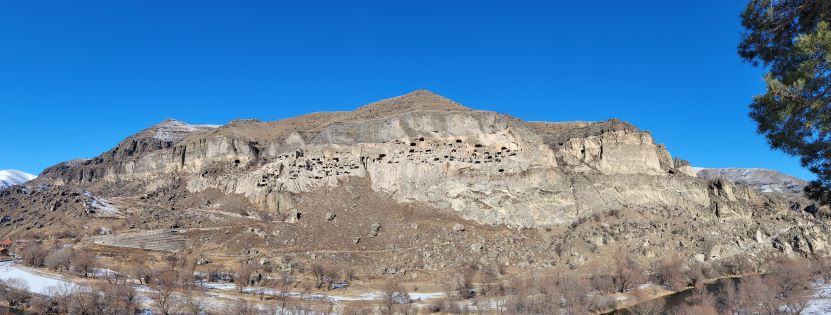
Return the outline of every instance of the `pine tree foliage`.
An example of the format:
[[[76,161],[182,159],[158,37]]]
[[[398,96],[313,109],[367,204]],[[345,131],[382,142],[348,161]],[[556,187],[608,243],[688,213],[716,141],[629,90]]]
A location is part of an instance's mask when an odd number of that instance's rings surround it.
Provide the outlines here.
[[[831,0],[751,0],[742,15],[742,23],[746,30],[738,49],[739,55],[755,65],[765,66],[768,71],[765,77],[767,90],[765,94],[756,97],[752,100],[750,117],[758,123],[758,132],[766,136],[770,145],[774,148],[799,157],[802,164],[818,176],[806,189],[807,196],[824,204],[831,204]]]

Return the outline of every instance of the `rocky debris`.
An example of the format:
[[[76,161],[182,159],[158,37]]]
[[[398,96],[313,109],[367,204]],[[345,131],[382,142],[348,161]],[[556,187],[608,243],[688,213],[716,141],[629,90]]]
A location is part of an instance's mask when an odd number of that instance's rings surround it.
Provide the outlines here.
[[[465,226],[459,223],[457,223],[453,225],[452,230],[455,232],[461,232],[465,231]]]
[[[353,239],[353,244],[357,244],[355,245],[359,244],[359,243],[361,239],[361,237],[357,237]]]
[[[199,265],[204,265],[212,263],[212,260],[206,257],[202,256],[201,256],[197,259],[196,264]]]
[[[381,228],[381,225],[378,223],[373,223],[371,226],[370,230],[369,237],[375,237],[378,235]]]
[[[113,233],[112,229],[105,227],[99,227],[97,230],[97,234],[100,235],[109,235],[113,234]]]

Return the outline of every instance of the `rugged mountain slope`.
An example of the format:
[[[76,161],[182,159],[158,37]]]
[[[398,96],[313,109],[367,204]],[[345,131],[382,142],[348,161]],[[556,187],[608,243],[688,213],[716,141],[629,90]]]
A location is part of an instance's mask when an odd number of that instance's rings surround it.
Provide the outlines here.
[[[696,176],[708,179],[713,179],[722,178],[735,183],[748,186],[758,191],[763,192],[796,193],[801,193],[807,184],[807,181],[774,170],[759,168],[696,168]]]
[[[37,176],[20,171],[12,170],[0,170],[0,190],[1,190],[13,185],[21,185],[37,177]]]
[[[290,266],[294,260],[322,259],[372,269],[434,270],[474,263],[495,263],[522,267],[560,264],[581,265],[619,249],[641,254],[646,261],[666,252],[699,261],[749,255],[755,259],[782,252],[825,256],[827,229],[797,203],[724,181],[698,178],[686,162],[674,159],[663,145],[656,144],[650,134],[622,121],[553,123],[528,122],[498,113],[470,109],[428,91],[419,91],[367,105],[350,112],[312,114],[273,122],[238,120],[223,126],[192,126],[169,120],[132,136],[94,159],[65,162],[48,169],[25,188],[0,194],[0,207],[8,207],[15,223],[0,229],[0,234],[53,233],[70,230],[90,234],[100,225],[115,233],[93,238],[98,245],[134,247],[165,242],[157,236],[180,235],[175,243],[199,249],[204,255],[238,253]]]

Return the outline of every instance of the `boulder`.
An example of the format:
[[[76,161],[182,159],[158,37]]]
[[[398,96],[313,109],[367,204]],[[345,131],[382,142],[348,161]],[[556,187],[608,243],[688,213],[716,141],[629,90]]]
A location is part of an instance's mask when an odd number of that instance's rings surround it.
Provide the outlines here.
[[[290,211],[284,222],[286,223],[293,224],[297,223],[301,217],[302,213],[297,209],[295,208]]]
[[[380,230],[381,226],[379,223],[373,223],[371,226],[370,232],[369,235],[371,237],[376,237],[378,234]]]

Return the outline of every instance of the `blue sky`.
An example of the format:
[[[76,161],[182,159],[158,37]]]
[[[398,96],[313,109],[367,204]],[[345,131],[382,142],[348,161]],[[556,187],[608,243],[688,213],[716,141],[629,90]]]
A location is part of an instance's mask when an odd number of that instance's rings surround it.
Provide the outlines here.
[[[4,135],[0,153],[0,169],[18,169],[33,173],[64,160],[98,155],[127,136],[170,117],[193,123],[223,123],[236,118],[278,119],[316,111],[349,110],[369,102],[425,88],[474,108],[498,111],[528,120],[557,121],[623,119],[649,131],[675,155],[705,167],[770,167],[805,178],[813,178],[795,159],[770,149],[747,115],[751,96],[763,93],[762,70],[741,61],[735,51],[741,30],[738,16],[746,1],[722,0],[688,2],[666,1],[156,1],[4,1],[0,2],[0,103]]]

